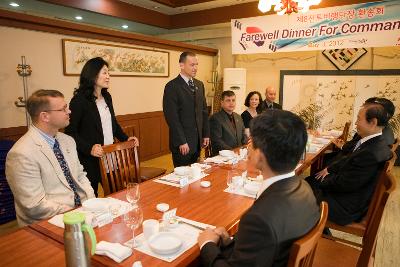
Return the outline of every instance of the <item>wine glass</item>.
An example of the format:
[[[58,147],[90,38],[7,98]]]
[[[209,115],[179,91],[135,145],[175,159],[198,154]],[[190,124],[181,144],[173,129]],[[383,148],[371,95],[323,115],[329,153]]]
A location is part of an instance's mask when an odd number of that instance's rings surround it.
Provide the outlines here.
[[[137,241],[135,239],[135,229],[136,229],[142,224],[143,218],[143,213],[141,208],[137,206],[131,210],[127,211],[124,215],[124,221],[127,226],[132,230],[132,240],[127,242],[131,243],[131,247],[132,249],[138,246],[139,245]]]
[[[139,184],[137,183],[128,183],[127,186],[126,199],[127,197],[128,202],[132,204],[132,206],[134,206],[136,205],[140,198]]]

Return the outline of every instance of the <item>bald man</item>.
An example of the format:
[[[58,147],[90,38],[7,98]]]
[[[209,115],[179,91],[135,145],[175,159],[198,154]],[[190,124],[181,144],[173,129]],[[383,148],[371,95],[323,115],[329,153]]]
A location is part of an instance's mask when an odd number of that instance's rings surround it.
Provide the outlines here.
[[[265,91],[265,99],[262,103],[262,111],[265,111],[271,109],[277,109],[281,110],[282,108],[281,104],[275,103],[276,95],[276,91],[274,87],[270,86],[268,86]]]

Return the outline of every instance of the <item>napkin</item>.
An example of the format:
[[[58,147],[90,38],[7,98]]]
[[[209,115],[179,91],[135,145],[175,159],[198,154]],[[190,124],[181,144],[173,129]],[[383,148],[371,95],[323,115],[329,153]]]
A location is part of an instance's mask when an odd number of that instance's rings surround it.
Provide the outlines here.
[[[63,219],[64,214],[60,214],[56,215],[47,221],[49,222],[49,223],[61,228],[64,228],[64,224]],[[86,212],[81,211],[83,210],[75,210],[78,212],[85,213],[85,223],[90,225],[93,227],[97,226],[96,222],[95,224],[94,216],[93,214]]]
[[[122,245],[118,243],[113,243],[105,241],[100,241],[96,246],[96,250],[95,254],[100,255],[104,255],[109,257],[118,263],[122,262],[124,260],[132,254],[132,250],[129,248]]]

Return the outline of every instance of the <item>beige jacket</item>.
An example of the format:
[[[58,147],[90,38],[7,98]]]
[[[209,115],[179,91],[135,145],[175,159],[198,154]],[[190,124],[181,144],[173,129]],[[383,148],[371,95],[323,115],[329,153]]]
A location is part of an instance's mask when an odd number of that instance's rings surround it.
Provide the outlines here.
[[[34,223],[41,220],[50,218],[55,215],[65,212],[66,210],[74,208],[74,194],[65,177],[58,161],[51,147],[35,128],[31,127],[25,135],[21,137],[8,153],[6,161],[6,177],[13,193],[18,223],[22,226]],[[95,197],[94,192],[79,160],[77,154],[76,145],[73,138],[62,133],[58,133],[56,137],[59,143],[72,175],[77,187],[82,202],[87,199]]]

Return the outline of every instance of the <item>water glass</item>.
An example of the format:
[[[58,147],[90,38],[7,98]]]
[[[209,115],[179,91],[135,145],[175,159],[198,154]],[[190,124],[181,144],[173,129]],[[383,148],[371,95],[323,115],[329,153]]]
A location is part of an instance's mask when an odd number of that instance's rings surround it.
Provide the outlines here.
[[[124,217],[124,221],[127,226],[132,230],[132,240],[130,241],[132,249],[140,245],[135,239],[135,229],[136,229],[142,224],[143,218],[143,213],[140,207],[137,206],[133,208],[133,209],[126,212],[123,217]]]
[[[137,202],[138,202],[140,198],[140,194],[139,185],[138,183],[128,183],[127,188],[126,197],[128,202],[135,206]]]

